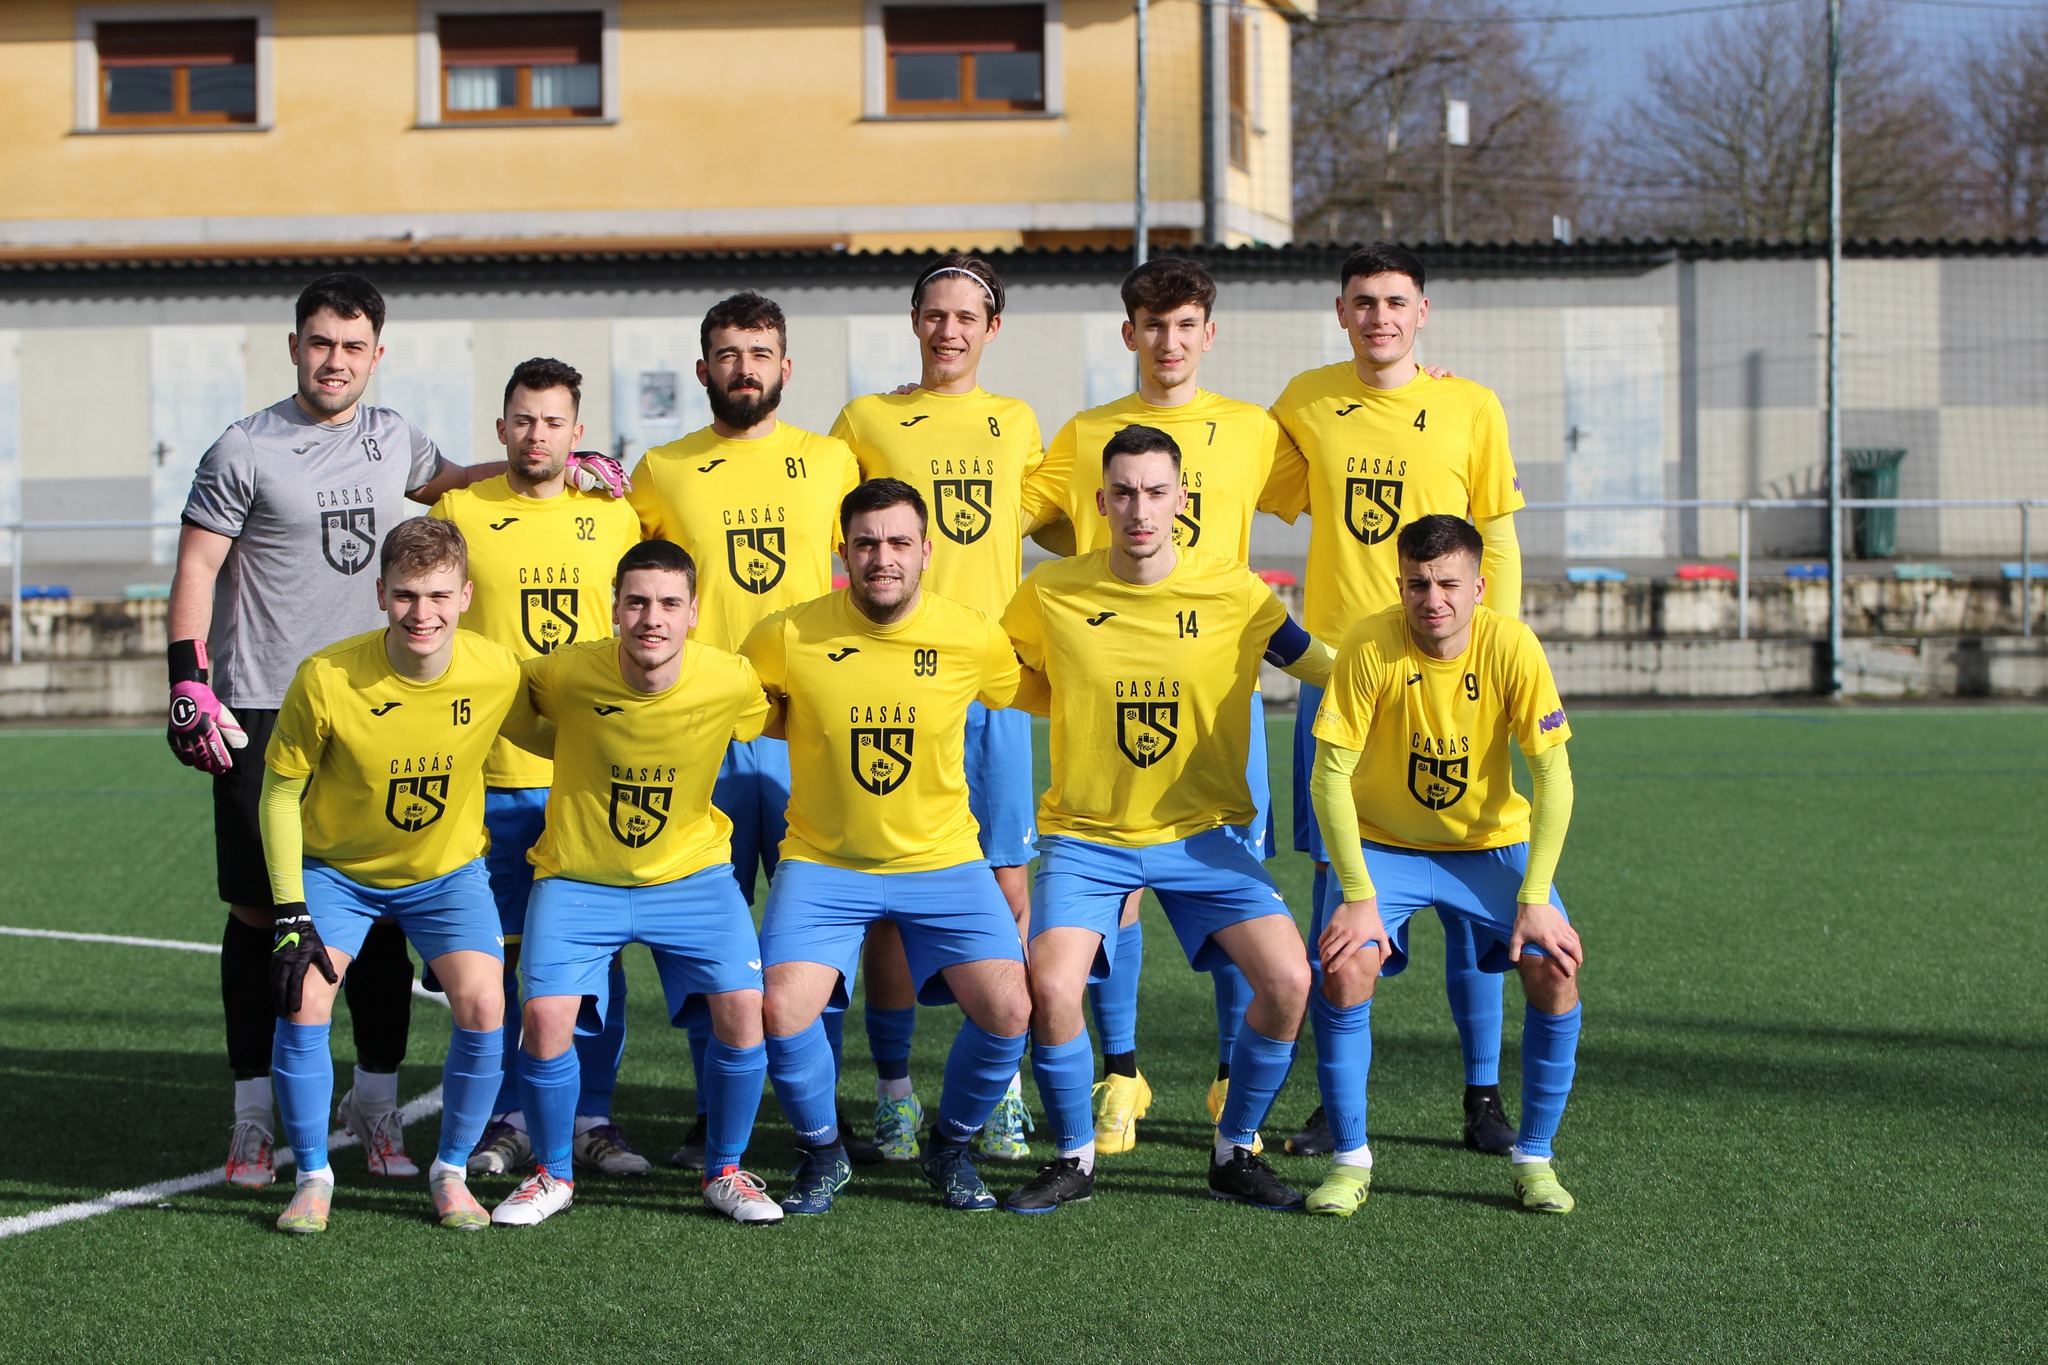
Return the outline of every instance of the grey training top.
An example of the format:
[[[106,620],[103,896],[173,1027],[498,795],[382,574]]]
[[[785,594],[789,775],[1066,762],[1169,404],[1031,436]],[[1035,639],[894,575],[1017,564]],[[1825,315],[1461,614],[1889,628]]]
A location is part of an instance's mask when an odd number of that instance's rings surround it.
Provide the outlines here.
[[[323,647],[385,623],[374,594],[381,535],[408,515],[405,494],[431,482],[444,461],[430,438],[393,410],[361,404],[346,425],[318,424],[288,398],[232,424],[204,454],[181,518],[190,524],[234,539],[216,585],[208,648],[214,690],[230,707],[277,710],[300,661]]]

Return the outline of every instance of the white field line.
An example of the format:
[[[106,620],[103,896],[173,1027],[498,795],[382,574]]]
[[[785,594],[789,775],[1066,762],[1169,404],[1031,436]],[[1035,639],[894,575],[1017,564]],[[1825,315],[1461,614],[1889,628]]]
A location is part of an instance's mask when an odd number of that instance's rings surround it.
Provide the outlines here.
[[[140,1206],[226,1182],[224,1168],[218,1164],[206,1171],[107,1194],[92,1200],[58,1206],[0,1220],[0,1239],[34,1232],[126,1208]],[[0,926],[0,935],[53,939],[217,953],[220,945],[197,942],[30,929]],[[441,1089],[437,1086],[401,1106],[402,1121],[411,1123],[437,1115],[441,1108]],[[355,1146],[358,1139],[337,1128],[328,1138],[330,1151]],[[290,1147],[278,1147],[274,1155],[280,1171],[292,1165],[295,1159]],[[413,994],[446,1006],[445,995],[426,991],[416,979],[413,983]]]

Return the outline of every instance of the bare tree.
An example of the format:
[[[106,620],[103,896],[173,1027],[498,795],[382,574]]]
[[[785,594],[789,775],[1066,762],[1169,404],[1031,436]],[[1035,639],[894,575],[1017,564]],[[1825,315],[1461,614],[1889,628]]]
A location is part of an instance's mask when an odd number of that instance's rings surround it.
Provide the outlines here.
[[[1578,155],[1560,91],[1559,62],[1496,0],[1326,0],[1293,46],[1295,217],[1300,234],[1334,240],[1384,237],[1411,240],[1441,239],[1443,166],[1447,154],[1453,159],[1453,234],[1460,239],[1525,240],[1550,237],[1552,215],[1576,213]],[[1443,135],[1445,98],[1466,100],[1471,110],[1471,146],[1447,150]]]
[[[1616,233],[1770,241],[1814,241],[1826,238],[1828,174],[1827,33],[1822,5],[1749,8],[1711,25],[1698,40],[1651,58],[1646,92],[1632,101],[1598,161],[1596,228]],[[1844,235],[1869,238],[1946,236],[1961,226],[1954,115],[1924,68],[1897,34],[1886,5],[1858,4],[1845,16],[1842,54]]]
[[[2048,234],[2048,15],[2031,25],[1970,45],[1959,64],[1966,138],[1980,179],[1977,226],[1988,235],[2037,239]]]

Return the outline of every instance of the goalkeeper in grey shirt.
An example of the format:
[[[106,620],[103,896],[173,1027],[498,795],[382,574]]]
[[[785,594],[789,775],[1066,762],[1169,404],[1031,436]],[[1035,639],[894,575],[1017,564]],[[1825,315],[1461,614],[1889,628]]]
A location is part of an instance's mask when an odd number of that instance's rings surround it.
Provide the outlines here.
[[[235,1115],[225,1173],[234,1184],[259,1187],[275,1179],[270,1075],[275,1015],[268,984],[273,912],[257,817],[264,753],[286,687],[302,659],[341,638],[376,628],[384,621],[373,591],[381,537],[408,515],[407,500],[429,506],[442,492],[503,471],[503,464],[462,467],[445,460],[430,439],[399,414],[360,401],[381,354],[385,303],[375,287],[358,275],[341,273],[315,279],[299,296],[289,348],[297,373],[297,393],[230,426],[203,456],[185,507],[169,610],[170,744],[182,762],[213,774],[218,888],[230,911],[222,941],[222,990],[229,1061],[235,1075]],[[395,1088],[409,1028],[412,968],[397,924],[375,925],[345,981],[358,1057],[353,1087],[340,1103],[339,1122],[364,1143],[371,1173],[403,1178],[418,1173],[404,1149]],[[620,487],[618,467],[602,457],[578,457],[572,474],[581,485]]]

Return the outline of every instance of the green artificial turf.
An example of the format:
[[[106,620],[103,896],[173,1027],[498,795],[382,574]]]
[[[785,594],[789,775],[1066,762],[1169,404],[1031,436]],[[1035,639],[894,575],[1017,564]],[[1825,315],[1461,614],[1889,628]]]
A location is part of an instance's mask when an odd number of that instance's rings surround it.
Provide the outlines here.
[[[1374,1016],[1372,1201],[1348,1221],[1258,1213],[1203,1198],[1214,1031],[1208,980],[1191,975],[1154,909],[1140,1029],[1141,1062],[1158,1095],[1134,1153],[1101,1161],[1097,1199],[1043,1218],[944,1214],[910,1166],[862,1172],[831,1217],[748,1230],[702,1213],[690,1177],[579,1181],[576,1208],[535,1230],[458,1237],[430,1223],[423,1182],[370,1182],[355,1151],[341,1153],[333,1230],[290,1240],[271,1230],[286,1193],[213,1188],[0,1242],[0,1358],[1074,1361],[2006,1359],[2037,1354],[2048,1288],[2041,1115],[2047,1058],[2040,797],[2048,770],[2048,713],[2034,710],[1794,710],[1753,713],[1580,711],[1573,716],[1577,811],[1558,885],[1587,943],[1585,1034],[1556,1164],[1580,1206],[1565,1220],[1523,1216],[1509,1200],[1507,1166],[1458,1145],[1459,1054],[1440,987],[1441,934],[1418,923],[1410,974],[1383,985]],[[0,1218],[193,1172],[219,1161],[230,1116],[212,955],[0,936]],[[155,733],[0,733],[0,924],[217,942],[206,780],[177,767]],[[665,1025],[650,962],[636,950],[619,1120],[657,1160],[681,1137],[691,1105],[684,1041]],[[419,1002],[402,1094],[431,1088],[447,1035],[446,1013]],[[793,1147],[772,1098],[766,1099],[750,1160],[779,1190]],[[1307,1044],[1266,1132],[1274,1148],[1316,1102]],[[952,1019],[921,1010],[913,1074],[933,1101]],[[859,1113],[873,1085],[857,1011],[849,1020],[845,1095]],[[1513,1114],[1521,1004],[1511,983],[1503,1074]],[[1305,920],[1307,865],[1286,851],[1271,865]],[[1272,720],[1284,851],[1290,716]],[[1322,1163],[1275,1156],[1282,1176],[1308,1187]],[[999,1194],[1030,1174],[988,1163]],[[423,1162],[435,1125],[409,1131]],[[511,1182],[478,1181],[488,1203]]]

